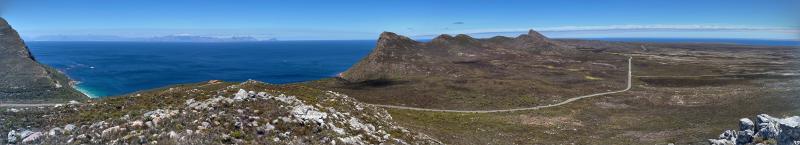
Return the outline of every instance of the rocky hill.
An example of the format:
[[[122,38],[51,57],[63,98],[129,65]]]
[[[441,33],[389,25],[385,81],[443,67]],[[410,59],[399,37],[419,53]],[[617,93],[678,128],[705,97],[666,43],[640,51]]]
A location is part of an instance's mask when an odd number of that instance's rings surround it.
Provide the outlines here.
[[[381,34],[374,50],[364,59],[356,64],[347,71],[341,74],[341,78],[351,82],[360,82],[372,80],[399,79],[405,78],[410,75],[452,75],[456,77],[460,75],[477,75],[470,64],[485,67],[477,69],[490,69],[503,66],[491,66],[492,61],[500,61],[523,60],[517,59],[533,55],[556,56],[573,56],[577,52],[573,49],[568,49],[555,43],[532,29],[527,35],[522,35],[516,38],[498,37],[487,39],[475,39],[467,35],[460,34],[454,37],[449,35],[441,35],[426,43],[418,42],[406,37],[390,32],[385,32]]]
[[[88,98],[86,96],[70,87],[71,82],[66,76],[54,69],[48,67],[37,62],[15,30],[2,18],[0,18],[0,69],[0,98],[0,103],[29,103],[52,102],[65,102],[71,100],[83,100]]]
[[[339,80],[317,81],[314,85],[345,92],[367,102],[382,103],[391,102],[398,105],[434,108],[444,108],[481,109],[519,107],[547,104],[563,100],[565,96],[575,96],[582,93],[621,89],[624,85],[626,60],[625,56],[583,51],[550,39],[532,30],[527,34],[513,38],[500,36],[486,39],[477,39],[462,34],[454,36],[446,35],[439,36],[429,42],[420,42],[389,32],[381,33],[377,45],[370,54],[341,75]],[[482,105],[466,104],[470,102],[480,102]]]
[[[396,125],[389,114],[383,109],[361,103],[346,95],[334,92],[293,85],[272,85],[254,81],[249,81],[242,83],[228,83],[216,81],[204,83],[181,85],[135,93],[130,95],[86,102],[27,109],[10,108],[2,111],[0,121],[0,132],[9,135],[1,139],[8,143],[39,144],[234,144],[442,144],[428,136]]]

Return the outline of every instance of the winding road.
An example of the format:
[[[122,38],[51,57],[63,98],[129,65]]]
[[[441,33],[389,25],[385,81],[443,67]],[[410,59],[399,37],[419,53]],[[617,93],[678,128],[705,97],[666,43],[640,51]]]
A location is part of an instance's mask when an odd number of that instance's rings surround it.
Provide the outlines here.
[[[398,106],[392,105],[370,104],[371,105],[385,108],[400,109],[409,110],[424,111],[441,112],[464,113],[489,113],[508,112],[530,110],[536,110],[545,108],[554,107],[560,106],[566,104],[582,99],[599,96],[618,93],[625,92],[631,89],[632,85],[632,57],[629,57],[628,62],[628,73],[627,86],[625,89],[614,91],[599,93],[592,94],[571,98],[561,102],[554,104],[545,105],[525,108],[508,109],[492,110],[457,110],[437,109],[433,109],[412,107]]]

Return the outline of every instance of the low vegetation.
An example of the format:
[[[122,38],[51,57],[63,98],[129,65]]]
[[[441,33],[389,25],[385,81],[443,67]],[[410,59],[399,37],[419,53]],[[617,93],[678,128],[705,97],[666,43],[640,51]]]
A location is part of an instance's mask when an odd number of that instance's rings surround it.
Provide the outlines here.
[[[2,113],[2,126],[0,133],[9,134],[8,138],[4,138],[0,141],[12,143],[69,144],[263,144],[381,144],[440,144],[437,140],[396,125],[385,110],[360,103],[345,95],[334,92],[324,91],[296,85],[272,85],[254,81],[239,83],[212,82],[205,83],[178,85],[165,88],[139,92],[129,95],[98,100],[77,104],[58,105],[54,107],[24,108],[6,108]]]

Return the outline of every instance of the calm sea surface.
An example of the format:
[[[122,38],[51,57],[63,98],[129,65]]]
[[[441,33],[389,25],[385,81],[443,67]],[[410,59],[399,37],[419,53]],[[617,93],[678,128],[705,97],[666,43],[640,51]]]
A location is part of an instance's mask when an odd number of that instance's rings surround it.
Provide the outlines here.
[[[121,95],[139,90],[150,89],[175,84],[200,82],[214,79],[229,81],[241,81],[252,79],[272,83],[286,83],[307,81],[330,77],[344,71],[369,53],[375,44],[375,40],[357,40],[353,41],[292,41],[258,42],[202,43],[180,42],[31,42],[27,43],[37,60],[61,70],[73,79],[79,81],[78,89],[94,97]],[[796,41],[749,40],[739,39],[669,39],[616,38],[599,40],[649,42],[709,42],[765,45],[798,46],[800,42]]]
[[[272,83],[287,83],[314,80],[334,76],[344,71],[371,51],[375,44],[375,40],[363,41],[294,41],[260,42],[206,43],[134,42],[28,42],[29,47],[37,60],[54,67],[64,72],[73,79],[79,81],[78,89],[94,97],[120,95],[146,89],[156,88],[174,84],[200,82],[215,79],[229,81],[241,81],[252,79]]]

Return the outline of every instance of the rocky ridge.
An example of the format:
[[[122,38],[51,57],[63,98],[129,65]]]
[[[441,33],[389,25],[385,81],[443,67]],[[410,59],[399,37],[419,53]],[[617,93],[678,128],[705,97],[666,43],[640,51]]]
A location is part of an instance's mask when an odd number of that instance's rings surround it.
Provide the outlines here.
[[[344,79],[353,82],[373,80],[402,78],[406,75],[462,73],[454,70],[464,70],[465,68],[441,64],[462,63],[471,63],[478,62],[482,60],[503,59],[502,57],[507,57],[511,58],[535,54],[552,55],[570,55],[577,52],[573,49],[566,48],[558,42],[549,39],[536,31],[531,30],[526,34],[513,38],[499,36],[487,39],[478,39],[462,34],[454,36],[444,34],[437,37],[428,42],[419,42],[406,37],[390,32],[384,32],[380,35],[375,48],[366,58],[356,64],[340,76]]]
[[[0,69],[0,99],[0,103],[29,103],[52,102],[65,102],[69,100],[85,100],[87,97],[70,86],[71,81],[64,75],[56,70],[41,64],[36,61],[16,31],[2,18],[0,18]]]
[[[717,139],[709,139],[707,143],[714,145],[728,145],[759,144],[797,145],[800,144],[800,116],[796,116],[784,118],[776,118],[765,114],[761,114],[756,116],[755,122],[746,117],[739,120],[739,130],[727,130],[721,134]]]
[[[339,93],[294,86],[276,86],[254,81],[237,84],[212,81],[211,82],[138,93],[133,95],[77,104],[58,105],[53,107],[25,109],[3,112],[9,116],[41,113],[40,117],[47,118],[43,124],[35,126],[19,126],[8,131],[6,142],[12,144],[18,143],[29,144],[219,144],[266,144],[441,144],[426,135],[405,129],[392,123],[392,118],[385,110],[359,102],[354,99]],[[97,112],[104,112],[98,116]],[[4,125],[17,126],[12,124]]]
[[[437,37],[428,42],[421,42],[390,32],[381,33],[376,46],[371,53],[336,78],[312,83],[313,86],[346,93],[364,102],[382,104],[431,108],[482,110],[489,109],[526,107],[556,103],[565,100],[567,96],[578,96],[590,92],[598,92],[621,89],[624,84],[627,57],[620,55],[579,50],[562,42],[550,39],[531,29],[527,34],[511,37],[474,38],[468,35],[460,34],[453,36],[445,34]],[[480,102],[480,105],[462,103]],[[558,89],[567,87],[571,89]]]

